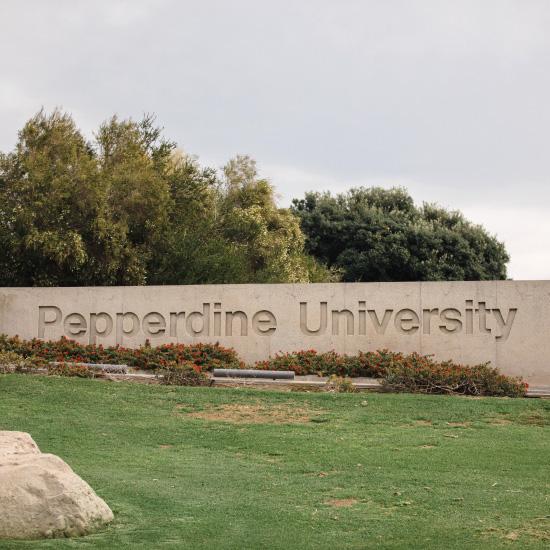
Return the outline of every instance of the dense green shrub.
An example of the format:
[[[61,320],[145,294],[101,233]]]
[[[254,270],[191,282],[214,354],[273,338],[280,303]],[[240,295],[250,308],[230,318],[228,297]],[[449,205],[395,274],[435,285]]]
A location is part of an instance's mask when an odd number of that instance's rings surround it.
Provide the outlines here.
[[[169,362],[157,371],[160,382],[167,385],[198,386],[205,386],[210,384],[210,378],[202,371],[201,367],[190,361],[185,361],[181,363]]]
[[[70,362],[93,363],[126,364],[130,366],[146,370],[153,370],[161,368],[172,362],[178,363],[191,362],[208,371],[214,368],[242,368],[244,365],[233,349],[225,348],[217,344],[166,344],[156,347],[152,347],[147,344],[136,349],[125,348],[120,346],[106,347],[99,345],[82,344],[65,338],[55,341],[44,341],[36,339],[26,341],[18,338],[0,335],[0,351],[13,352],[23,357],[34,357],[45,362]]]

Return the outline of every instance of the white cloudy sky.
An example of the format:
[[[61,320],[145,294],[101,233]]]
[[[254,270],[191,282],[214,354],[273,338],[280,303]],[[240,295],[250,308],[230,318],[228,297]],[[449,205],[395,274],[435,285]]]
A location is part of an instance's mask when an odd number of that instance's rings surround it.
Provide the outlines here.
[[[343,190],[356,185],[405,185],[417,201],[432,201],[461,210],[505,241],[512,257],[509,273],[515,279],[550,279],[550,0],[193,0],[59,1],[2,0],[0,4],[0,151],[12,148],[19,128],[39,107],[68,109],[88,136],[110,114],[138,117],[145,112],[155,112],[167,135],[203,162],[218,167],[237,152],[257,158],[261,172],[276,184],[282,205],[307,190]]]

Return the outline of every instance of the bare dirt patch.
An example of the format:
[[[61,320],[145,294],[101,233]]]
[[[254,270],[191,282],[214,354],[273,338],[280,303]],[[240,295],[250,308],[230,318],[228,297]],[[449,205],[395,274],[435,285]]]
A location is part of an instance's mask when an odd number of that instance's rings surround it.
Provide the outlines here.
[[[533,519],[518,527],[517,529],[511,530],[492,528],[487,529],[483,534],[486,536],[493,535],[509,541],[520,541],[529,539],[539,541],[550,542],[550,516],[546,516]]]
[[[526,411],[521,413],[517,416],[511,417],[510,416],[506,417],[502,415],[496,416],[491,416],[485,420],[492,426],[507,426],[513,424],[521,426],[545,427],[550,425],[550,416],[549,411],[544,410],[540,411],[535,410],[533,411]]]
[[[325,502],[326,505],[332,506],[337,508],[350,507],[356,504],[357,504],[358,500],[353,498],[348,498],[346,499],[332,499]]]
[[[205,420],[226,422],[237,424],[299,424],[308,423],[316,419],[322,411],[315,410],[305,407],[298,407],[292,403],[288,403],[273,405],[266,405],[259,403],[236,403],[217,406],[198,411],[188,412],[186,416]],[[183,405],[175,407],[182,409]]]
[[[496,426],[505,426],[509,425],[513,423],[512,420],[506,418],[496,417],[489,420],[489,424]]]

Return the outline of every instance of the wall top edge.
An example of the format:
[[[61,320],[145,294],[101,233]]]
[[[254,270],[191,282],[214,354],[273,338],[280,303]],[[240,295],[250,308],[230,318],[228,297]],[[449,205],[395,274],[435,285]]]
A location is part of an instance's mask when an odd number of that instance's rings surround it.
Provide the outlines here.
[[[54,286],[34,287],[0,287],[0,292],[7,292],[17,290],[22,290],[34,292],[41,290],[93,290],[126,289],[133,289],[152,290],[156,289],[209,288],[238,288],[267,287],[298,287],[302,288],[328,286],[343,286],[347,287],[360,286],[432,286],[445,285],[452,286],[457,285],[473,286],[486,285],[511,286],[519,284],[550,284],[550,280],[541,279],[539,280],[513,280],[455,281],[415,281],[393,282],[347,282],[325,283],[244,283],[181,285],[164,285],[110,286],[70,286],[58,287]]]

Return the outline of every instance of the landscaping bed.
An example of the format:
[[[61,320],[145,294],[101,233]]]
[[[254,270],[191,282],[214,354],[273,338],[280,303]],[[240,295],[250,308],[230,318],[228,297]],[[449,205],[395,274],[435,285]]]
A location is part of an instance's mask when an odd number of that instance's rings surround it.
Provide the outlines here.
[[[406,354],[384,350],[361,352],[356,355],[348,355],[332,352],[318,353],[314,349],[281,354],[253,365],[256,369],[291,371],[298,375],[330,376],[333,387],[344,391],[353,389],[351,379],[359,377],[379,378],[388,391],[405,391],[419,393],[459,394],[464,395],[521,397],[526,395],[528,385],[522,380],[504,375],[488,364],[462,365],[450,361],[436,361],[433,357],[416,353]],[[120,347],[104,347],[100,345],[86,345],[64,338],[57,341],[46,341],[35,339],[28,341],[0,335],[0,369],[26,372],[42,368],[49,374],[83,377],[94,377],[100,374],[96,369],[85,365],[90,363],[111,364],[124,364],[141,371],[149,371],[158,373],[160,382],[178,385],[211,385],[211,377],[207,375],[216,368],[241,369],[247,367],[233,349],[223,347],[218,344],[166,344],[154,347],[147,344],[135,349]]]

